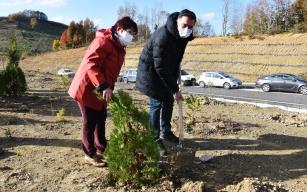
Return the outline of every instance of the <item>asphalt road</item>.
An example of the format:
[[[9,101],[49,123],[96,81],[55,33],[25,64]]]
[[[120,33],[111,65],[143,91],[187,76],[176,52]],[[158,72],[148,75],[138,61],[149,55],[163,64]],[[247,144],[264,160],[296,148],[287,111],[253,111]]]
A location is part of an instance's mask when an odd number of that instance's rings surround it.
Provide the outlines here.
[[[228,90],[223,88],[207,88],[195,87],[191,86],[191,87],[185,86],[187,87],[183,87],[183,91],[189,93],[194,94],[205,95],[214,98],[220,98],[230,100],[247,102],[261,104],[267,104],[276,106],[280,106],[288,108],[293,108],[298,109],[307,110],[307,95],[302,95],[297,93],[277,92],[262,92],[262,90],[251,87],[249,88],[232,89]]]
[[[184,93],[189,93],[199,95],[204,95],[213,98],[225,99],[228,100],[242,102],[246,102],[250,103],[275,107],[290,108],[289,110],[294,109],[294,111],[298,111],[303,110],[301,111],[307,112],[307,95],[302,95],[297,93],[279,92],[264,92],[260,89],[256,88],[251,84],[246,84],[248,85],[243,85],[244,87],[237,89],[229,89],[229,90],[222,88],[202,88],[198,86],[185,86],[182,88]],[[121,83],[117,83],[118,88],[131,89],[135,87],[135,83],[127,83],[129,84]]]

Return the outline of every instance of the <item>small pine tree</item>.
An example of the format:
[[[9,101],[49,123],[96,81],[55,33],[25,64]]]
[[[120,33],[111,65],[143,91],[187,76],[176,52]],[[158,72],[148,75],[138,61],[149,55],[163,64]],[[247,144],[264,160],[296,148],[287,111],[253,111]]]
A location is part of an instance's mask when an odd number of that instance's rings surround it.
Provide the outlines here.
[[[186,117],[186,127],[188,131],[189,131],[193,130],[193,126],[194,126],[196,121],[195,114],[201,110],[201,108],[203,101],[202,97],[198,96],[189,95],[186,99],[185,97],[185,103],[187,107]]]
[[[25,76],[22,70],[19,66],[19,62],[22,54],[17,45],[17,41],[15,36],[11,36],[9,42],[9,46],[7,50],[7,56],[8,62],[5,70],[0,77],[0,95],[18,96],[25,92],[27,88],[27,86]]]
[[[110,110],[112,115],[112,119],[115,126],[110,138],[106,153],[106,157],[110,173],[113,178],[125,183],[130,183],[130,182],[141,185],[154,182],[159,174],[158,162],[159,158],[159,152],[157,143],[154,140],[153,130],[149,127],[149,114],[144,110],[140,110],[134,105],[131,97],[126,93],[120,90],[112,99],[110,106]]]

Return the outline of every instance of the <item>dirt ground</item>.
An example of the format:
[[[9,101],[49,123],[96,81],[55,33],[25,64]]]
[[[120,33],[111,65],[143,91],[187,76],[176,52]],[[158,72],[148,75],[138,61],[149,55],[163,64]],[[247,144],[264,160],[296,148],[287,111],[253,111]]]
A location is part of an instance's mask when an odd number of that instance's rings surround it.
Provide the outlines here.
[[[25,95],[19,98],[0,98],[0,191],[84,191],[208,191],[253,192],[302,192],[307,191],[307,119],[306,115],[269,108],[265,109],[250,105],[232,104],[219,102],[205,98],[200,111],[194,113],[195,121],[191,129],[186,130],[185,135],[184,150],[168,144],[169,154],[167,159],[161,159],[160,165],[162,170],[161,177],[154,185],[138,188],[110,182],[107,168],[96,168],[88,165],[83,162],[84,155],[81,146],[81,118],[79,110],[75,102],[67,96],[65,89],[60,84],[57,77],[49,73],[42,73],[38,71],[26,71],[29,90]],[[116,87],[123,89],[132,95],[136,103],[146,106],[147,98],[141,95],[131,86],[120,84]],[[65,122],[59,122],[56,115],[61,108],[65,109]],[[173,120],[173,128],[176,133],[177,126],[177,109],[175,105]],[[112,127],[111,116],[107,121],[107,131],[109,136]],[[213,158],[207,162],[200,161],[204,154]]]

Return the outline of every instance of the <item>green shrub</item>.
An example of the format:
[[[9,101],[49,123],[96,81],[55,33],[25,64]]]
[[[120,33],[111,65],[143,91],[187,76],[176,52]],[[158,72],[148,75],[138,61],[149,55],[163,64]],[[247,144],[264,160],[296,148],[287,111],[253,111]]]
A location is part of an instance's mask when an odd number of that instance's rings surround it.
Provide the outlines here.
[[[0,115],[0,125],[12,125],[14,122],[15,121],[11,118],[7,116],[4,116]]]
[[[7,128],[9,129],[6,129],[4,134],[5,134],[6,137],[11,138],[13,134],[14,133],[10,130],[12,129]]]
[[[8,65],[3,73],[0,78],[0,95],[17,96],[18,96],[25,92],[27,89],[26,81],[25,76],[23,72],[20,67],[15,67],[11,65]]]
[[[58,77],[58,81],[60,85],[64,88],[68,88],[68,86],[70,82],[70,78],[68,76],[62,75]]]
[[[159,175],[159,170],[158,166],[159,154],[158,146],[154,139],[153,131],[149,125],[149,114],[144,109],[140,110],[134,105],[131,97],[126,93],[122,91],[119,91],[112,99],[110,105],[110,109],[112,116],[112,120],[115,127],[111,134],[106,153],[106,158],[111,176],[117,180],[124,183],[133,183],[139,185],[148,184],[154,182]]]
[[[203,104],[203,98],[199,96],[190,95],[184,99],[185,103],[185,104],[187,108],[186,113],[186,120],[185,122],[187,131],[191,131],[193,127],[195,124],[196,120],[195,116],[196,112],[200,111]]]
[[[60,42],[59,40],[53,40],[52,45],[53,50],[57,50],[61,47]]]
[[[56,115],[57,121],[60,122],[66,122],[65,115],[65,109],[62,107],[58,112]]]
[[[21,58],[22,53],[18,48],[16,37],[12,36],[11,35],[10,39],[6,54],[8,62],[6,67],[4,71],[0,76],[0,95],[17,96],[21,95],[23,93],[27,90],[27,86],[25,76],[22,70],[19,66],[20,56]]]

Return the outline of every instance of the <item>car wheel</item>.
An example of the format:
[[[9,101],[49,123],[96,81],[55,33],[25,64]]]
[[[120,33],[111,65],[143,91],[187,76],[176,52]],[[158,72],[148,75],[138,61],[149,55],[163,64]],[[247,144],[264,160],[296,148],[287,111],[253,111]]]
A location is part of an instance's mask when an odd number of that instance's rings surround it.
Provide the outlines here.
[[[124,78],[123,81],[123,82],[127,84],[128,82],[128,78]]]
[[[269,92],[271,89],[270,85],[268,84],[263,84],[261,87],[264,92]]]
[[[230,84],[226,82],[226,83],[223,84],[223,87],[226,89],[230,89],[231,87],[231,85]]]
[[[206,86],[206,85],[202,80],[200,83],[199,81],[199,86],[203,88],[207,87]]]
[[[299,93],[304,94],[302,95],[307,95],[307,86],[301,86],[299,89]]]

